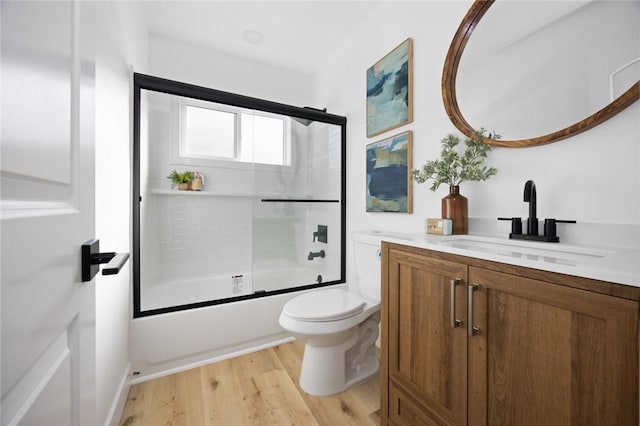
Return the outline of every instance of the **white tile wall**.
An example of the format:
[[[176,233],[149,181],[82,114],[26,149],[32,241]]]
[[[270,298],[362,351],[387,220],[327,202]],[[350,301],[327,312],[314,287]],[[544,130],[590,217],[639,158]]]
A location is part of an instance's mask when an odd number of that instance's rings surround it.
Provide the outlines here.
[[[197,194],[187,195],[158,195],[157,206],[158,221],[155,229],[158,247],[157,258],[159,276],[164,280],[173,280],[208,275],[219,275],[214,271],[225,272],[230,274],[247,273],[251,268],[251,253],[252,237],[251,228],[252,212],[250,199],[237,197],[215,197]]]

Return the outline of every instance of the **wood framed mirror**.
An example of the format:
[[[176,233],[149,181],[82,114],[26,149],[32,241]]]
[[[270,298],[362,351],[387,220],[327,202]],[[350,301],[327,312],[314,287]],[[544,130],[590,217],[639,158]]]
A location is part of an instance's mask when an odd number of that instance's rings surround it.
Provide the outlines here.
[[[640,98],[640,28],[640,2],[622,1],[538,2],[513,2],[489,0],[475,0],[459,26],[451,44],[445,61],[442,80],[442,94],[446,111],[453,124],[465,135],[473,137],[475,130],[483,127],[493,134],[500,133],[501,139],[484,138],[487,144],[506,147],[527,147],[551,143],[579,134],[615,116]],[[518,109],[526,101],[530,101],[529,109]],[[607,56],[605,61],[597,56],[600,51]],[[551,83],[545,88],[540,88],[540,82]],[[578,100],[586,100],[586,106],[578,105]],[[560,93],[559,88],[570,88],[566,93]],[[578,58],[585,59],[586,63],[576,63]],[[605,95],[597,100],[594,94]],[[550,122],[544,124],[545,114]],[[525,4],[532,9],[524,10]]]

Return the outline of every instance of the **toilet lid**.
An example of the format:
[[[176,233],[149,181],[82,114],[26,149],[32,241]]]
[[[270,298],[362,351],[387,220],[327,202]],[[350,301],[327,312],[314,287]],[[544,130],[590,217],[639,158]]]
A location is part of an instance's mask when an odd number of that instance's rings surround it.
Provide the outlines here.
[[[285,304],[283,311],[286,315],[295,320],[304,321],[316,322],[338,320],[348,318],[362,312],[365,302],[356,294],[339,289],[329,289],[327,290],[318,290],[296,297]]]

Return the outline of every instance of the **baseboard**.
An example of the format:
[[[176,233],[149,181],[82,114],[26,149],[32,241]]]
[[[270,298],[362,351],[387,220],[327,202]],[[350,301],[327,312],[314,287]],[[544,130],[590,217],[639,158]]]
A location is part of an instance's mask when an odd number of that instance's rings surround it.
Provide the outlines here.
[[[130,380],[130,385],[133,385],[180,372],[205,365],[254,352],[295,340],[293,337],[287,337],[256,346],[232,352],[226,353],[223,355],[209,358],[195,362],[182,365],[178,367],[165,370],[142,376],[138,376]]]
[[[128,397],[129,389],[131,385],[130,377],[132,372],[131,363],[128,363],[120,382],[116,393],[113,400],[106,420],[105,421],[105,426],[118,426],[120,422],[126,403]]]

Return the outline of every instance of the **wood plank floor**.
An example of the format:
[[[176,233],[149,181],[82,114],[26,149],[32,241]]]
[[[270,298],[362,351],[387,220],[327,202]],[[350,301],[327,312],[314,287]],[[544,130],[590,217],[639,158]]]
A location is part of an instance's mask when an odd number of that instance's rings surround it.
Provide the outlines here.
[[[298,386],[298,381],[304,346],[301,342],[294,341],[257,352],[131,386],[120,426],[166,426],[262,425],[379,425],[380,405],[379,382],[378,377],[340,394],[330,397],[315,397],[307,394]]]

